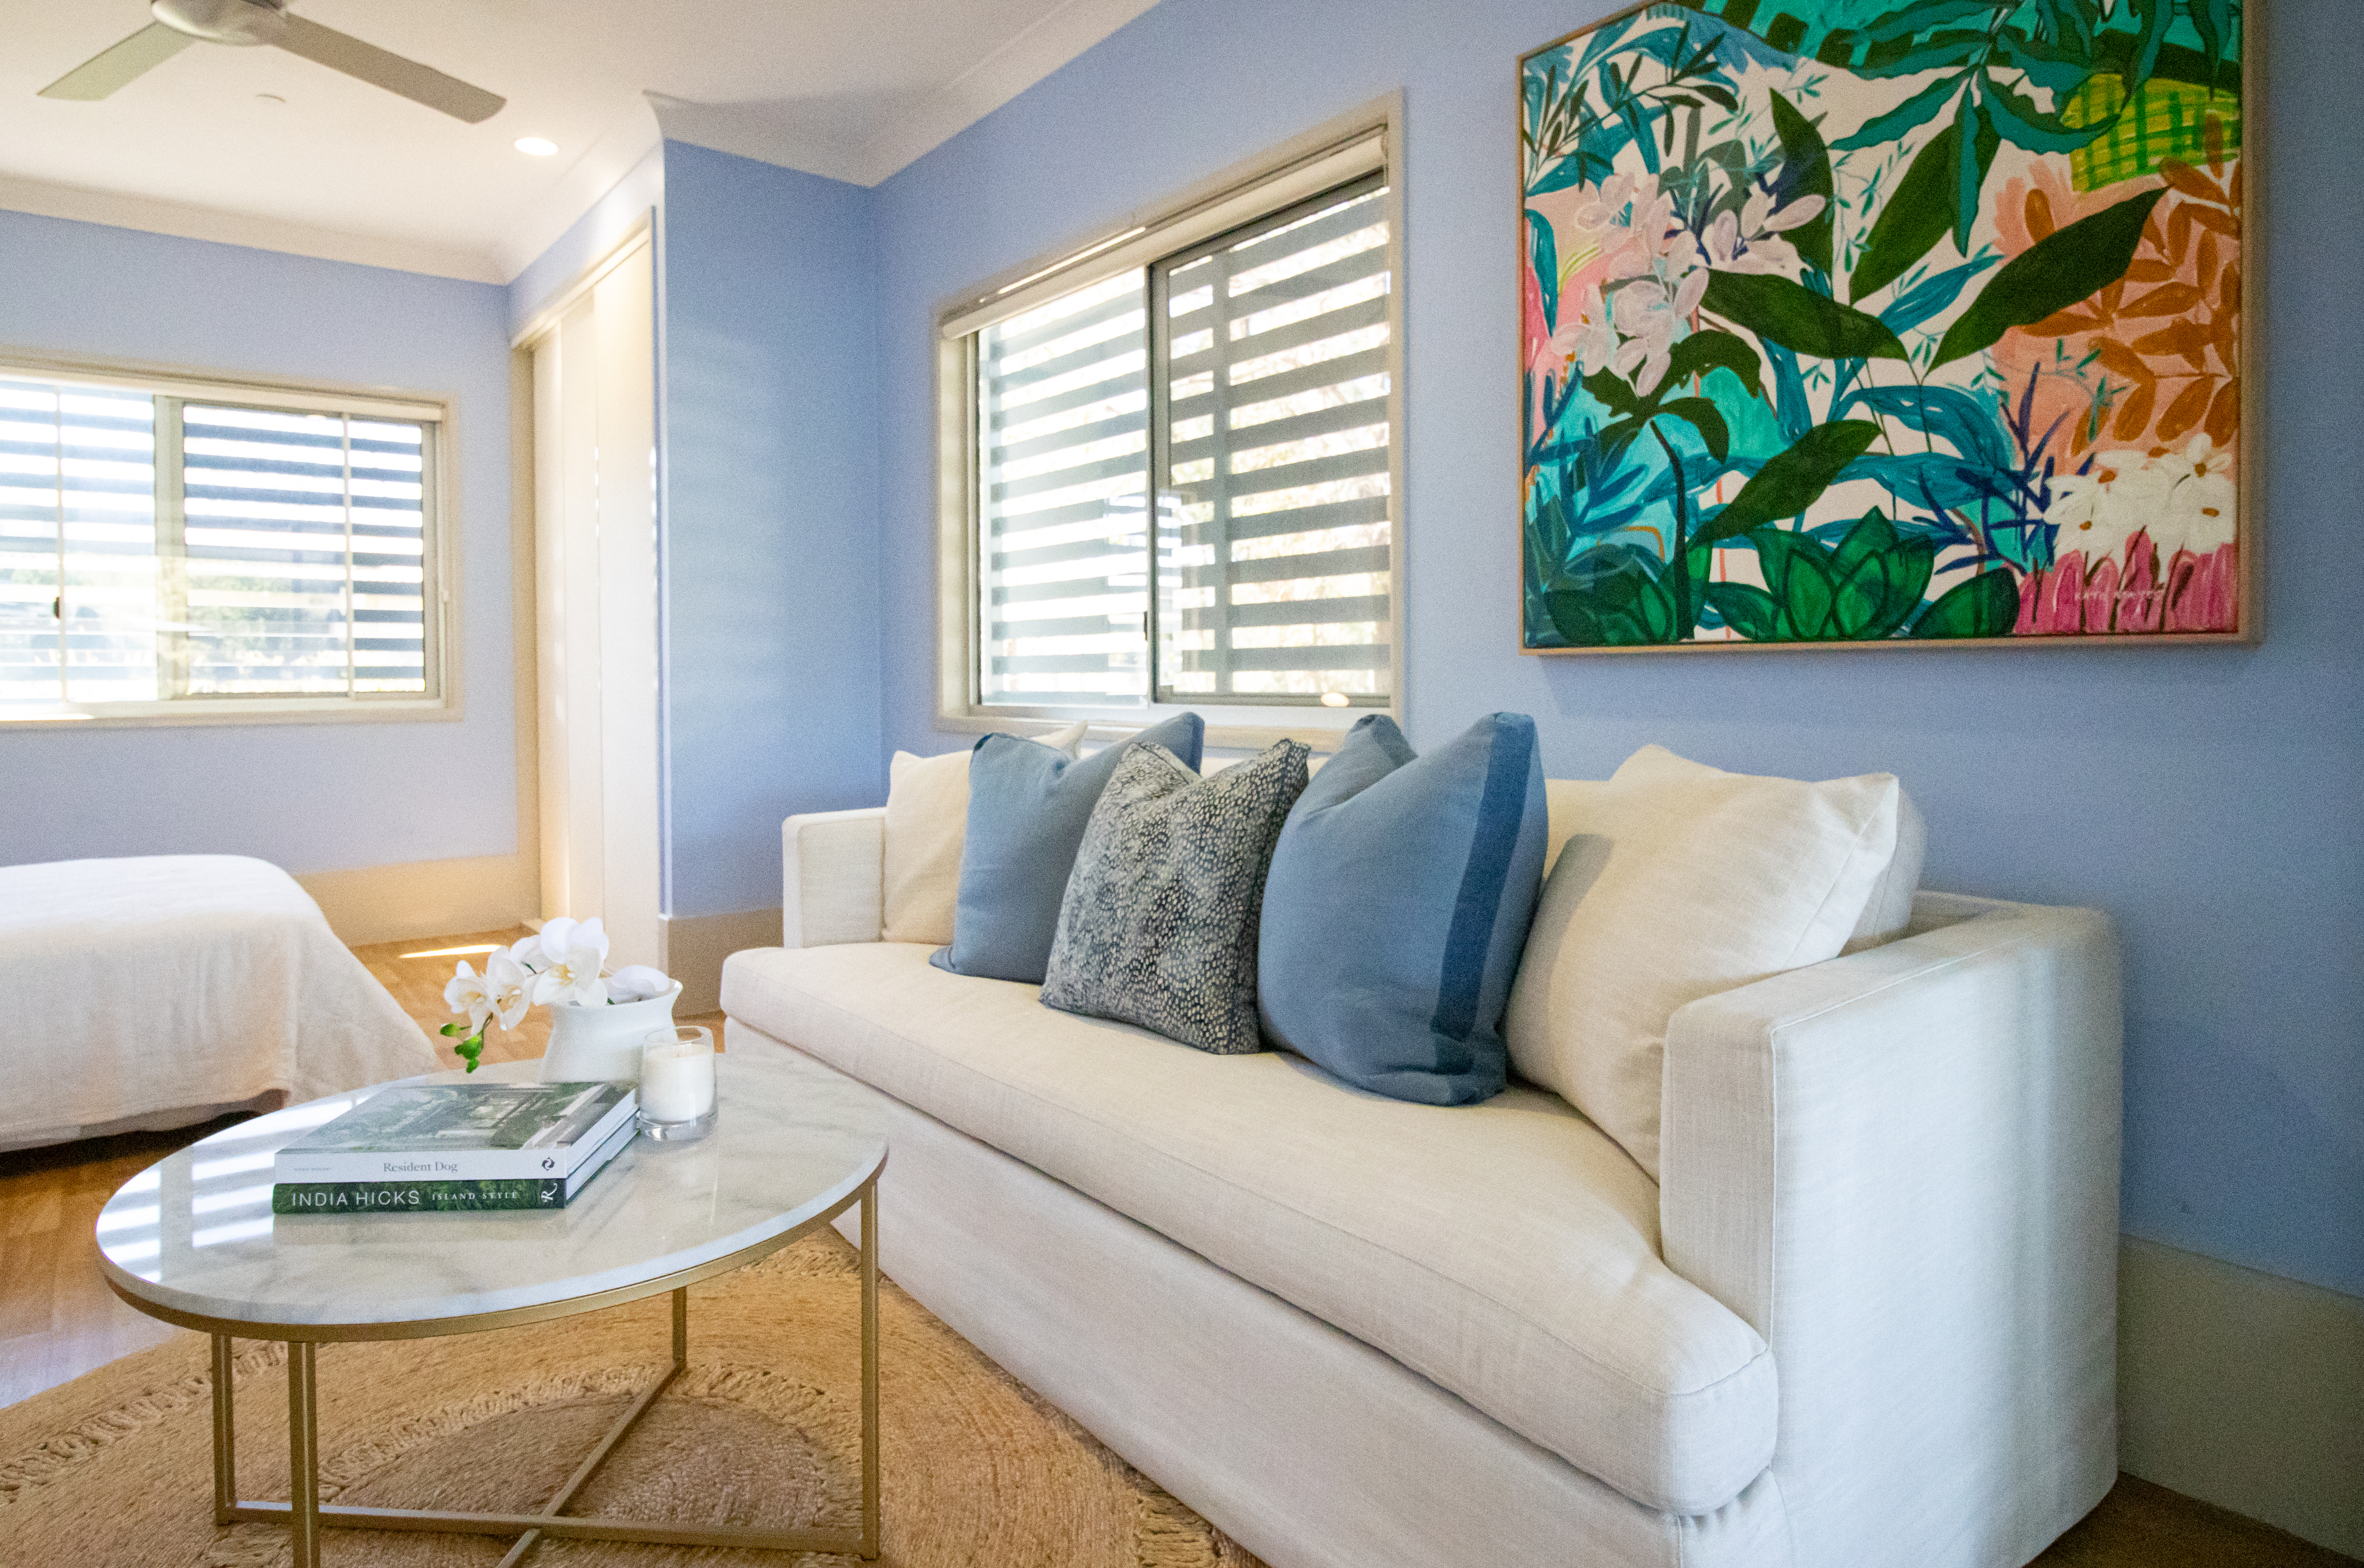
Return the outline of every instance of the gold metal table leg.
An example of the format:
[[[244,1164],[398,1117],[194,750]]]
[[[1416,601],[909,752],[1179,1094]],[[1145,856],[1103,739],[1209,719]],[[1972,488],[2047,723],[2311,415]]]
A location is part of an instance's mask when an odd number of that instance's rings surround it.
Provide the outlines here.
[[[290,1341],[287,1366],[290,1434],[291,1499],[289,1512],[293,1554],[292,1568],[319,1568],[321,1522],[318,1486],[316,1345],[308,1341]]]
[[[863,1430],[863,1500],[859,1557],[875,1561],[882,1553],[880,1511],[881,1476],[877,1303],[877,1191],[875,1182],[863,1195],[861,1206],[861,1325]]]
[[[226,1526],[232,1522],[230,1511],[237,1504],[235,1472],[235,1438],[232,1398],[233,1342],[229,1335],[212,1335],[212,1361],[211,1365],[215,1518],[217,1526]]]

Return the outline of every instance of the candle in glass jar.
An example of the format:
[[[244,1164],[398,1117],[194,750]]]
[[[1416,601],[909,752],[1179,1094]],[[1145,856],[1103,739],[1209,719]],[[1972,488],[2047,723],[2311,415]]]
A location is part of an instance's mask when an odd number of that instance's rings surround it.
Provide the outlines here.
[[[715,1098],[715,1063],[710,1040],[677,1040],[661,1043],[652,1042],[644,1051],[640,1094],[640,1112],[649,1119],[663,1122],[685,1122],[702,1118],[713,1108]]]

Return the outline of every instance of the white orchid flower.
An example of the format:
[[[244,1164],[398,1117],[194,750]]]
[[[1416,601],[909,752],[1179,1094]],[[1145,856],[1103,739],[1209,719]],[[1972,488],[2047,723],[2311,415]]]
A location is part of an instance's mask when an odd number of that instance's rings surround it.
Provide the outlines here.
[[[609,950],[610,943],[598,917],[578,922],[563,916],[545,923],[541,935],[541,942],[545,962],[558,962],[561,955],[585,947],[596,949],[603,964]]]
[[[463,959],[457,965],[454,975],[445,988],[443,995],[450,1011],[468,1016],[471,1034],[481,1034],[486,1021],[497,1009],[485,977],[479,977]]]
[[[667,975],[652,966],[635,964],[623,967],[608,979],[609,996],[612,1001],[622,1003],[649,999],[663,995],[671,990],[674,983]]]
[[[532,1004],[530,990],[531,974],[508,952],[496,951],[489,956],[484,979],[486,998],[502,1029],[515,1029]]]
[[[519,965],[529,975],[537,972],[543,964],[541,933],[533,933],[519,940],[508,949],[508,957]]]
[[[540,967],[533,971],[532,1004],[561,1002],[587,1006],[603,1005],[608,998],[608,986],[600,973],[611,944],[597,917],[579,922],[564,916],[546,921],[538,939]]]
[[[541,952],[543,964],[555,962],[567,949],[579,923],[571,917],[561,916],[546,920],[535,942]]]

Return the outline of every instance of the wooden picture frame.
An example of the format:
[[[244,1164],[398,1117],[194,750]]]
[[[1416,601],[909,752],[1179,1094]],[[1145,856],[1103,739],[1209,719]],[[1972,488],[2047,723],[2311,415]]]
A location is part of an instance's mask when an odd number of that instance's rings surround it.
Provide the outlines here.
[[[2240,114],[2258,88],[2255,0],[1652,0],[1545,44],[1520,59],[1521,651],[2250,643],[2260,639],[2257,344],[2261,279],[2254,128]]]

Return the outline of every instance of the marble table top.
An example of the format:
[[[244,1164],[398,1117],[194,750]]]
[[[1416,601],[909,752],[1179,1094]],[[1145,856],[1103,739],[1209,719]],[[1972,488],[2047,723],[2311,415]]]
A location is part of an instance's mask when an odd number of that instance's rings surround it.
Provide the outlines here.
[[[718,1126],[706,1140],[680,1144],[635,1138],[564,1209],[518,1212],[273,1216],[270,1208],[273,1156],[283,1144],[341,1114],[383,1084],[286,1108],[227,1129],[146,1169],[115,1194],[95,1221],[103,1271],[119,1292],[170,1320],[259,1338],[322,1339],[396,1338],[496,1326],[467,1320],[498,1313],[547,1318],[671,1287],[652,1283],[741,1255],[744,1262],[864,1185],[886,1162],[883,1120],[860,1085],[775,1047],[742,1048],[718,1057]],[[474,1081],[532,1082],[537,1062],[487,1066]],[[454,1071],[402,1083],[463,1082]]]

